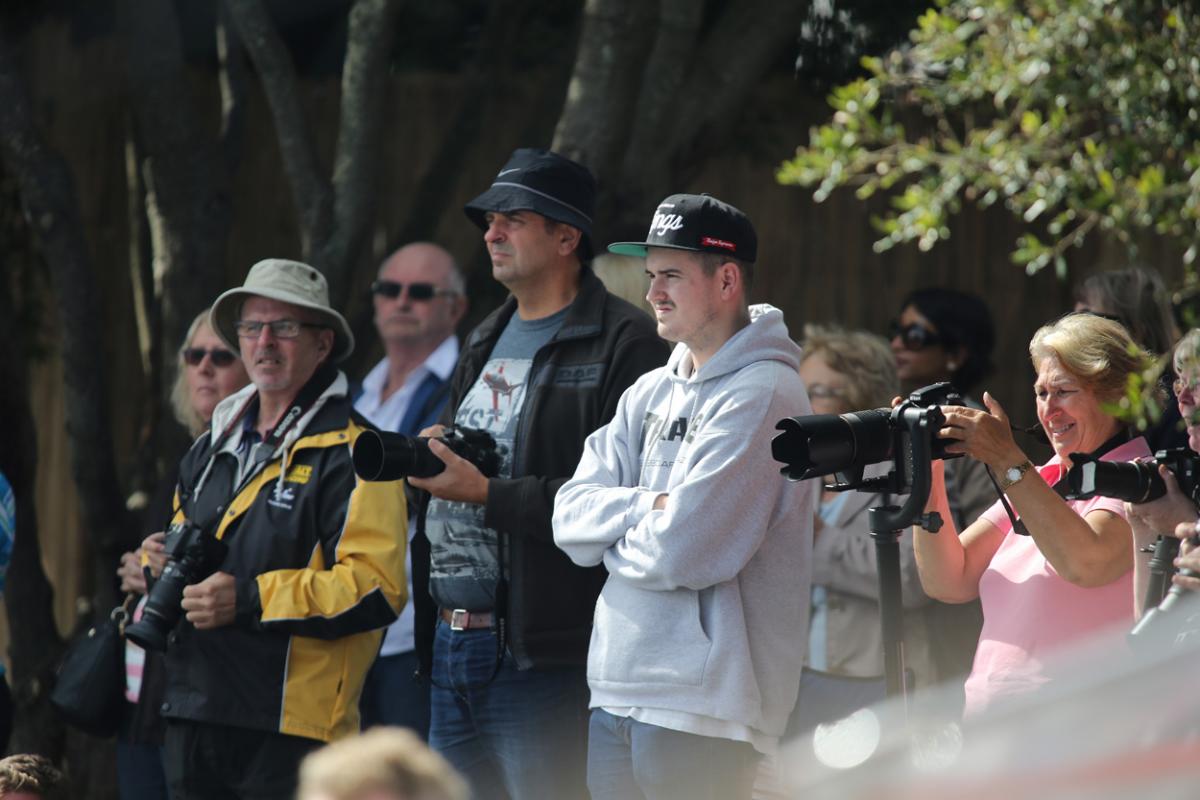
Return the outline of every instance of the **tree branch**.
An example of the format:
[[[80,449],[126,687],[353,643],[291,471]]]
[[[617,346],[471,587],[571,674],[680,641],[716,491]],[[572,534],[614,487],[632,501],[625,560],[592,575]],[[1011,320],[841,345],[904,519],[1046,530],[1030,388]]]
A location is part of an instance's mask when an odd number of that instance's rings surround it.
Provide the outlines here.
[[[641,90],[631,123],[632,129],[616,185],[608,190],[605,216],[613,227],[612,233],[616,238],[642,232],[650,205],[661,198],[650,195],[665,192],[671,181],[673,159],[662,151],[662,143],[672,140],[677,110],[687,100],[681,91],[695,50],[703,13],[703,0],[661,0],[657,34],[641,80]]]
[[[227,175],[212,138],[205,135],[190,100],[191,93],[185,76],[178,20],[172,4],[154,0],[118,0],[118,18],[125,41],[137,143],[144,157],[142,167],[146,190],[146,208],[154,254],[155,277],[161,297],[164,351],[174,352],[194,314],[215,297],[222,285],[226,243],[232,218]]]
[[[227,169],[231,174],[240,162],[241,150],[245,125],[246,71],[245,52],[226,3],[219,3],[216,33],[218,61],[218,75],[221,98],[222,118],[218,142]]]
[[[553,139],[552,149],[588,166],[598,174],[617,161],[629,128],[648,42],[653,30],[653,5],[639,0],[587,0],[579,46],[564,106]]]
[[[673,152],[684,161],[690,161],[725,139],[739,119],[739,113],[749,95],[784,47],[796,44],[807,3],[801,2],[779,2],[775,0],[748,0],[730,3],[697,50],[684,92],[689,102],[682,107],[674,125]]]
[[[310,260],[315,249],[329,237],[333,223],[333,188],[320,169],[311,131],[305,120],[300,100],[294,66],[285,46],[261,0],[225,0],[230,16],[259,75],[273,118],[285,171],[300,218],[302,253]]]
[[[349,274],[374,219],[383,98],[388,76],[388,62],[395,39],[397,0],[357,0],[350,11],[345,59],[342,74],[340,128],[333,172],[334,221],[328,242],[317,250],[314,264],[324,271],[330,284],[331,300],[336,307],[344,307],[349,284]]]

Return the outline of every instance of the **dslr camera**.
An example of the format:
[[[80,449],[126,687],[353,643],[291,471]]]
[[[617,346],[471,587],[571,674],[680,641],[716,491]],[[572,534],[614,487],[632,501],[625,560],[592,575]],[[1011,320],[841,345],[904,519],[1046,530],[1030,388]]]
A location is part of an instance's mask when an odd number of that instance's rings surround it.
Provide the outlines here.
[[[1176,478],[1183,493],[1200,507],[1200,455],[1185,447],[1162,450],[1155,453],[1154,462],[1124,462],[1102,461],[1095,457],[1076,453],[1071,454],[1072,465],[1066,474],[1069,490],[1068,499],[1089,499],[1096,496],[1116,498],[1134,504],[1142,504],[1162,497],[1167,491],[1157,466],[1165,463]]]
[[[421,478],[432,477],[444,471],[445,465],[429,448],[429,437],[414,437],[398,433],[366,430],[357,437],[352,453],[352,461],[357,476],[368,481],[391,481],[411,476]],[[495,477],[499,472],[502,462],[502,452],[491,435],[486,430],[454,425],[445,428],[439,440],[445,444],[457,455],[473,464],[485,477]]]
[[[835,475],[834,490],[878,490],[899,494],[911,491],[915,470],[922,467],[914,462],[913,437],[930,437],[930,460],[953,458],[962,454],[948,454],[944,448],[952,442],[931,435],[945,423],[939,405],[964,405],[964,399],[949,382],[941,382],[917,390],[895,408],[878,408],[837,415],[811,415],[781,419],[776,427],[782,431],[772,442],[772,457],[785,465],[780,472],[791,481],[829,475]],[[863,479],[864,467],[893,460],[896,466],[885,479]]]
[[[152,585],[140,620],[125,628],[125,637],[147,650],[165,651],[169,634],[182,614],[181,601],[184,587],[202,581],[217,570],[227,554],[228,546],[209,531],[188,519],[168,528],[164,543],[168,561],[161,575]]]

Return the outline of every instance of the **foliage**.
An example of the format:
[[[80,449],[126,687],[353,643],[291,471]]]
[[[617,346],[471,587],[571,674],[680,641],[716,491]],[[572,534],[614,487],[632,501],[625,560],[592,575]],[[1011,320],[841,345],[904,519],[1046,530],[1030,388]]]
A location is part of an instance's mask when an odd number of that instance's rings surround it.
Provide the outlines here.
[[[818,202],[838,186],[854,186],[863,200],[882,190],[891,190],[891,209],[875,221],[884,236],[874,244],[877,252],[914,239],[923,251],[949,236],[948,221],[965,200],[984,208],[1000,201],[1030,226],[1011,254],[1030,274],[1052,263],[1064,274],[1064,253],[1094,229],[1106,230],[1135,250],[1137,235],[1149,231],[1182,243],[1187,264],[1195,259],[1200,221],[1200,8],[1182,0],[942,0],[921,16],[907,46],[879,58],[864,58],[869,76],[835,89],[829,101],[835,111],[831,122],[811,130],[809,143],[777,172],[780,182],[816,187]]]

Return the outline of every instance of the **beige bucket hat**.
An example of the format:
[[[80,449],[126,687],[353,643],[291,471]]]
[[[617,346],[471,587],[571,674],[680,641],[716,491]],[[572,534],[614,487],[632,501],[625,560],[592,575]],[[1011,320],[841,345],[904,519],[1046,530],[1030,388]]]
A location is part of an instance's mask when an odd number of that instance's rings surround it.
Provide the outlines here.
[[[210,316],[210,325],[224,343],[235,352],[239,352],[239,341],[235,327],[242,304],[250,297],[258,296],[292,304],[318,313],[326,319],[336,336],[330,360],[334,363],[340,362],[352,353],[354,346],[354,337],[345,318],[330,307],[328,285],[324,276],[316,268],[300,262],[282,259],[267,259],[258,262],[250,269],[242,286],[222,293],[213,304]]]

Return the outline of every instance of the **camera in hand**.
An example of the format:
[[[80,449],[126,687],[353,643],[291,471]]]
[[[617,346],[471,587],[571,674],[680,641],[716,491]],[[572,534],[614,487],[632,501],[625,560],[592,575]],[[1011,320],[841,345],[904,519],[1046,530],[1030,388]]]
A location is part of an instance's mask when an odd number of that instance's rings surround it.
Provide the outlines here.
[[[894,459],[897,466],[886,489],[897,493],[909,491],[913,471],[911,441],[915,430],[935,431],[945,422],[939,405],[964,405],[964,400],[949,382],[942,382],[919,389],[895,408],[878,408],[837,415],[811,415],[787,418],[778,422],[777,428],[783,431],[772,442],[772,457],[786,466],[780,471],[791,481],[834,474],[837,483],[831,488],[840,490],[864,488],[872,485],[863,479],[864,467]],[[932,437],[930,459],[954,458],[961,454],[948,454],[944,448],[953,441]]]
[[[181,601],[184,587],[203,580],[216,571],[224,559],[228,549],[225,543],[188,519],[167,530],[164,544],[168,561],[162,573],[150,589],[140,620],[126,627],[125,637],[147,650],[165,651],[169,634],[182,614]]]
[[[1176,478],[1183,493],[1199,505],[1198,479],[1200,475],[1200,456],[1188,448],[1176,448],[1157,451],[1153,462],[1126,462],[1102,461],[1090,455],[1074,453],[1070,457],[1073,463],[1067,474],[1069,490],[1068,499],[1083,500],[1098,496],[1111,497],[1135,504],[1150,502],[1166,494],[1166,487],[1157,465],[1165,464]]]
[[[351,454],[355,472],[360,478],[370,481],[391,481],[411,476],[420,478],[433,477],[445,470],[445,464],[430,450],[428,437],[414,437],[398,433],[367,430],[358,436]],[[438,439],[445,444],[457,455],[473,464],[485,477],[494,477],[499,474],[502,453],[491,434],[484,430],[455,425],[446,427]]]

